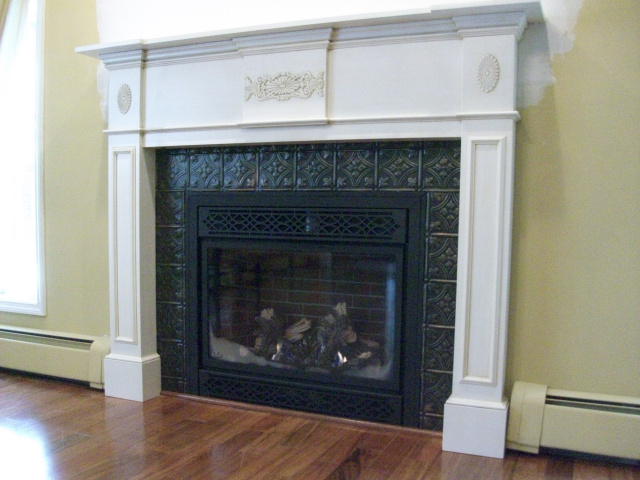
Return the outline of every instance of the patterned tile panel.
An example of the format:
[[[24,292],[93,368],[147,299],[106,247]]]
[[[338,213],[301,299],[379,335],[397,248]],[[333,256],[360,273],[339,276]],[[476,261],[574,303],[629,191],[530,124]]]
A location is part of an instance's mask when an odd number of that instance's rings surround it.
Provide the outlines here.
[[[161,377],[161,388],[163,391],[185,393],[186,391],[185,382],[183,378],[169,377],[163,374]]]
[[[420,421],[420,428],[425,430],[434,431],[443,431],[443,415],[422,414]]]
[[[454,328],[447,328],[427,327],[425,333],[425,342],[424,363],[423,367],[432,370],[444,371],[449,372],[453,370],[453,358],[454,332]]]
[[[442,415],[444,411],[444,404],[451,394],[452,390],[452,374],[448,373],[433,372],[428,370],[423,372],[422,385],[422,396],[423,402],[422,411],[422,415],[434,414],[438,415]]]
[[[156,262],[159,264],[178,264],[182,265],[185,263],[184,252],[184,227],[172,227],[156,226]]]
[[[184,357],[185,359],[184,343],[172,340],[159,340],[157,345],[159,354],[161,358],[161,370],[163,376],[183,378],[185,373]]]
[[[429,237],[428,242],[427,275],[430,279],[450,280],[455,281],[457,276],[457,236],[434,235]]]
[[[425,314],[426,320],[425,325],[451,326],[455,326],[456,282],[439,282],[435,281],[433,282],[428,282],[426,286],[426,303]]]
[[[423,188],[428,189],[434,188],[441,189],[459,189],[460,185],[460,147],[459,142],[425,142],[425,146],[423,152],[422,182]]]
[[[294,180],[296,149],[292,147],[287,148],[265,147],[262,151],[260,156],[259,183],[261,189],[282,190],[289,190],[293,188]]]
[[[300,148],[297,161],[296,182],[296,186],[300,189],[329,190],[333,188],[334,184],[334,152],[333,145],[305,145]]]
[[[158,150],[156,155],[157,173],[157,190],[183,189],[187,186],[188,162],[188,153],[184,150]]]
[[[184,267],[180,266],[174,266],[157,264],[156,269],[156,294],[158,302],[173,302],[180,303],[184,301],[185,295],[185,288]]]
[[[459,208],[459,192],[432,192],[429,194],[430,200],[430,217],[428,227],[429,231],[433,233],[444,233],[457,234],[458,230]]]
[[[375,167],[376,145],[369,143],[345,144],[338,149],[336,164],[337,174],[336,185],[338,190],[361,189],[373,189],[375,185]]]
[[[157,306],[157,333],[158,339],[167,340],[183,340],[184,336],[185,313],[185,309],[182,304],[158,303]]]
[[[244,148],[232,148],[224,150],[224,181],[223,185],[225,189],[247,189],[252,190],[256,188],[257,184],[257,163],[258,153],[256,149]]]
[[[210,189],[215,190],[220,188],[222,182],[221,178],[222,166],[222,153],[220,149],[204,149],[202,150],[194,150],[190,156],[190,180],[189,184],[190,188],[201,189]]]
[[[382,189],[388,188],[393,189],[416,189],[419,184],[418,173],[419,175],[419,144],[401,145],[392,144],[398,148],[387,148],[387,144],[379,151],[378,170],[378,187]]]
[[[179,225],[184,224],[185,220],[184,215],[184,191],[159,191],[156,192],[156,225]]]
[[[174,391],[185,391],[184,367],[185,357],[183,340],[185,323],[184,232],[184,198],[187,190],[290,190],[337,190],[350,191],[381,189],[397,190],[416,189],[430,192],[426,215],[428,232],[426,265],[423,373],[422,383],[421,428],[441,430],[444,403],[450,394],[453,351],[453,330],[436,326],[453,327],[455,322],[455,302],[459,197],[460,145],[458,141],[418,141],[414,142],[367,142],[265,146],[207,147],[189,149],[157,150],[157,274],[158,348],[162,358],[162,389]]]

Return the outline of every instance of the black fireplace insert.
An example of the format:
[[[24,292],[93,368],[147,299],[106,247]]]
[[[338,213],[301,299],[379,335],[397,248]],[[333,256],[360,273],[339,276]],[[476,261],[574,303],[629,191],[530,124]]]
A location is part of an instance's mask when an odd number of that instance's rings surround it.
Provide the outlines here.
[[[187,193],[187,391],[194,394],[350,418],[418,427],[419,423],[422,338],[424,259],[426,194],[421,192],[232,192],[191,191]]]

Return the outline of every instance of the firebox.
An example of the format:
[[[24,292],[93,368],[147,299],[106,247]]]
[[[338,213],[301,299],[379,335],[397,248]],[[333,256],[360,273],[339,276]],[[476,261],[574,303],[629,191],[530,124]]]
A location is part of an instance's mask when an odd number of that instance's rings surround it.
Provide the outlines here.
[[[426,193],[418,192],[335,193],[321,192],[255,192],[235,193],[191,191],[187,193],[187,327],[191,339],[187,375],[187,391],[201,395],[384,423],[419,426],[420,374],[422,335],[424,262],[415,261],[424,257]]]

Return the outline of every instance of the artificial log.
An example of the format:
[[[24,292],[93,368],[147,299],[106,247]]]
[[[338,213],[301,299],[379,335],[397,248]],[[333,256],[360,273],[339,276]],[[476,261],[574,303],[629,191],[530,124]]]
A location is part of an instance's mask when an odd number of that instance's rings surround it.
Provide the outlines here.
[[[327,315],[315,320],[304,318],[285,328],[276,316],[273,309],[264,309],[256,319],[258,326],[254,349],[255,354],[269,360],[302,369],[312,368],[335,372],[350,369],[359,369],[371,365],[384,365],[383,351],[378,342],[360,336],[353,327],[347,314],[346,303],[342,302],[333,307]]]

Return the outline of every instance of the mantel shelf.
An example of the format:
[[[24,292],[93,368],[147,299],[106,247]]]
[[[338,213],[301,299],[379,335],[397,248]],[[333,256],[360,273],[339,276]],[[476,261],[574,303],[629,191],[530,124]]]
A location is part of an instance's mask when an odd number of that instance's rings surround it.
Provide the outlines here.
[[[227,42],[240,38],[255,36],[262,37],[328,28],[342,33],[342,38],[364,34],[372,39],[378,36],[388,36],[394,30],[410,24],[421,23],[423,33],[441,31],[456,32],[461,29],[473,28],[475,22],[478,26],[486,28],[503,24],[503,17],[516,13],[524,15],[526,23],[538,23],[544,21],[542,10],[538,1],[513,0],[509,1],[500,0],[491,2],[480,2],[474,6],[464,5],[454,7],[445,5],[435,6],[429,9],[418,9],[380,12],[375,14],[345,16],[322,19],[304,20],[275,24],[239,27],[223,30],[149,39],[136,39],[77,47],[75,52],[97,58],[107,55],[139,50],[150,51]],[[334,33],[336,39],[341,37]]]

